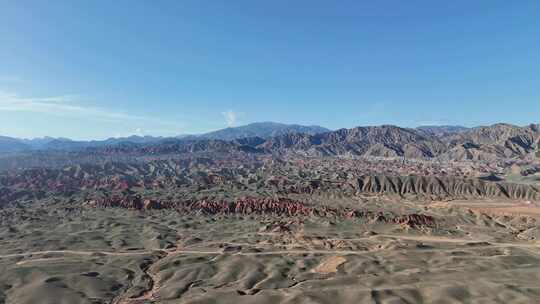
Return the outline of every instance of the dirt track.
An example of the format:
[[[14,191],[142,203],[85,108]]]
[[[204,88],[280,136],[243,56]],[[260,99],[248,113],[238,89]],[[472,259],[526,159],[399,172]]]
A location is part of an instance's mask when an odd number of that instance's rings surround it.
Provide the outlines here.
[[[192,254],[196,255],[201,254],[226,254],[223,250],[184,250],[180,249],[174,250],[165,250],[157,248],[152,250],[144,251],[111,252],[105,251],[87,251],[65,250],[59,250],[41,251],[4,255],[0,255],[0,259],[49,254],[93,255],[123,256],[153,254],[153,253],[162,252],[168,255],[181,254]],[[425,242],[448,243],[453,243],[474,244],[485,243],[492,247],[505,247],[540,248],[540,243],[509,243],[491,242],[488,240],[477,239],[450,238],[431,236],[414,236],[392,235],[377,235],[377,237]],[[251,256],[258,255],[287,254],[303,254],[307,253],[330,254],[362,254],[362,251],[344,250],[277,250],[275,251],[249,252],[235,252],[227,254]],[[350,239],[344,238],[342,239],[329,239],[332,240],[338,240],[355,241],[366,240],[370,238],[352,238]],[[50,259],[39,259],[42,260],[52,260]]]

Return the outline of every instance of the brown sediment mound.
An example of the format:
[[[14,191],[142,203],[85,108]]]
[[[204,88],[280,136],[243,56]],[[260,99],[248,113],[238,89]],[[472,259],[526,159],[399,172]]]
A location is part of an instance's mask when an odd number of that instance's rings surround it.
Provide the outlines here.
[[[347,261],[345,257],[339,256],[331,256],[322,261],[319,265],[312,270],[312,272],[323,274],[328,274],[337,272],[337,267],[338,267]]]

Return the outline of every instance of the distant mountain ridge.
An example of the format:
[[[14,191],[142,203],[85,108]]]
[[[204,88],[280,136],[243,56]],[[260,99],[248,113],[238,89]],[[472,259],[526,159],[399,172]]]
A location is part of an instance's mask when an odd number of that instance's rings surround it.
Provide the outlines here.
[[[38,150],[51,150],[70,151],[84,149],[117,145],[122,143],[145,144],[150,144],[173,138],[175,137],[166,137],[140,136],[134,135],[127,137],[111,138],[103,140],[73,140],[65,138],[59,138],[47,137],[31,139],[22,139],[0,136],[0,153],[11,153]],[[191,140],[202,140],[206,139],[223,140],[233,140],[245,138],[259,138],[266,139],[275,136],[291,133],[297,133],[316,134],[331,131],[321,126],[307,126],[295,124],[286,124],[271,122],[259,122],[237,127],[231,127],[198,135],[187,135],[177,136],[176,139]]]
[[[420,126],[416,128],[418,130],[427,134],[436,136],[441,137],[457,134],[465,132],[471,129],[466,127],[461,126],[445,125],[427,125],[425,126]]]
[[[31,149],[31,146],[25,143],[21,140],[20,139],[3,136],[0,136],[0,153],[11,153],[29,150]]]
[[[523,127],[502,123],[489,126],[474,127],[466,132],[451,135],[444,138],[448,146],[445,158],[452,159],[485,160],[492,160],[500,158],[540,158],[540,124],[533,124]]]
[[[30,139],[23,139],[0,136],[0,153],[12,153],[28,151],[45,150],[45,151],[49,150],[70,151],[94,147],[101,147],[115,145],[123,143],[129,143],[142,144],[155,143],[165,139],[164,137],[140,136],[133,136],[117,138],[111,138],[104,140],[81,141],[64,138],[57,138],[49,137]]]
[[[371,127],[358,127],[350,129],[341,129],[336,131],[313,135],[301,134],[284,135],[271,138],[259,146],[274,151],[292,151],[311,156],[338,155],[397,157],[416,158],[432,158],[437,157],[448,160],[482,160],[486,161],[509,158],[540,158],[540,124],[533,124],[523,127],[501,123],[493,125],[465,129],[458,127],[443,127],[437,130],[415,129],[387,125]]]
[[[503,123],[487,126],[468,128],[451,126],[408,128],[389,125],[360,127],[330,131],[321,127],[311,127],[270,123],[257,123],[235,128],[229,128],[201,135],[181,138],[133,137],[97,141],[80,142],[58,139],[49,140],[44,146],[44,150],[69,151],[91,149],[95,153],[102,151],[109,153],[128,153],[156,155],[162,153],[174,154],[204,152],[212,152],[226,153],[231,150],[249,153],[294,153],[307,156],[354,156],[399,157],[422,159],[437,158],[441,160],[473,160],[492,161],[513,158],[540,159],[540,123],[522,127]],[[28,151],[29,144],[12,138],[0,137],[0,150],[9,152]]]
[[[319,126],[307,126],[295,124],[286,124],[271,122],[259,122],[257,123],[253,123],[243,126],[227,128],[199,135],[197,138],[225,140],[234,140],[236,139],[253,137],[268,138],[286,134],[295,133],[309,134],[312,135],[331,131],[329,129]]]
[[[359,127],[315,134],[295,133],[288,133],[264,139],[259,137],[244,138],[228,141],[214,139],[178,140],[168,145],[159,144],[138,148],[133,146],[130,151],[138,151],[143,154],[147,152],[156,153],[183,153],[196,151],[215,152],[239,151],[244,152],[267,153],[292,153],[308,156],[346,156],[401,157],[416,159],[434,159],[459,161],[468,160],[494,161],[512,158],[540,158],[540,125],[531,125],[522,127],[505,124],[494,124],[496,125],[471,128],[466,130],[460,129],[456,131],[432,132],[411,128],[406,128],[390,125]]]
[[[288,134],[272,138],[265,142],[262,147],[273,150],[282,150],[286,149],[294,151],[301,151],[301,153],[312,156],[339,155],[372,156],[381,156],[388,157],[403,156],[413,158],[426,158],[433,157],[443,151],[445,146],[441,140],[434,136],[424,134],[414,129],[403,128],[391,125],[359,127],[349,129],[341,129],[336,131],[313,135],[303,134]]]

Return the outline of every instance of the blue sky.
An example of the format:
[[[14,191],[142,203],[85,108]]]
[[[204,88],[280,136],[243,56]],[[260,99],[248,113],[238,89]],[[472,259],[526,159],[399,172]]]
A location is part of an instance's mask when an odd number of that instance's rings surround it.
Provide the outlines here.
[[[411,126],[426,124],[460,124],[468,126],[504,122],[523,125],[540,120],[540,1],[459,0],[455,1],[317,1],[313,0],[283,1],[205,1],[119,1],[0,1],[0,134],[19,137],[60,136],[83,139],[135,134],[168,135],[203,132],[258,121],[275,121],[288,123],[317,124],[334,129],[361,125],[388,124]]]

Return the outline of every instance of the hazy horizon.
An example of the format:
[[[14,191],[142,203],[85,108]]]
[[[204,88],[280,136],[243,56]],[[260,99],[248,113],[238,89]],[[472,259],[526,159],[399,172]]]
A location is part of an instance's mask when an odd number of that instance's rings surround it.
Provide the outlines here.
[[[74,138],[59,136],[54,136],[48,135],[40,137],[21,137],[11,136],[4,134],[0,134],[0,137],[8,137],[23,140],[37,140],[50,138],[51,139],[64,139],[78,141],[101,141],[109,139],[113,139],[135,137],[167,138],[190,136],[200,136],[209,133],[233,128],[249,126],[253,124],[268,123],[274,123],[288,125],[299,125],[297,124],[292,124],[270,121],[262,121],[260,122],[253,122],[235,126],[230,126],[219,129],[209,130],[205,132],[187,134],[179,134],[168,136],[149,134],[139,134],[135,133],[122,136],[111,136],[99,138]],[[526,127],[533,124],[540,124],[539,122],[533,122],[521,125],[505,122],[497,122],[492,124],[467,126],[461,125],[438,125],[434,124],[430,125],[402,126],[394,124],[390,124],[356,125],[352,127],[345,127],[333,129],[318,125],[303,125],[301,126],[314,127],[321,127],[327,129],[331,132],[341,129],[347,129],[365,127],[396,126],[402,128],[412,128],[412,129],[424,127],[450,127],[467,128],[467,129],[479,127],[487,127],[499,124],[504,124],[522,127]]]

